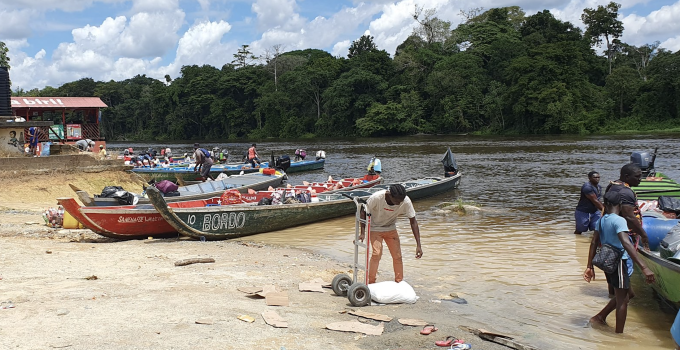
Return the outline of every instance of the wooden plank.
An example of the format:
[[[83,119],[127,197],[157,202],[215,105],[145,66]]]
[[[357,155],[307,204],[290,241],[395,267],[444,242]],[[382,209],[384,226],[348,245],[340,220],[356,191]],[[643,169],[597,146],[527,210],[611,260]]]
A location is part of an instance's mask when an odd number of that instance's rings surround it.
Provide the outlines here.
[[[185,259],[177,261],[173,264],[176,266],[184,266],[192,264],[201,263],[213,263],[216,261],[212,258],[191,258],[189,259]]]

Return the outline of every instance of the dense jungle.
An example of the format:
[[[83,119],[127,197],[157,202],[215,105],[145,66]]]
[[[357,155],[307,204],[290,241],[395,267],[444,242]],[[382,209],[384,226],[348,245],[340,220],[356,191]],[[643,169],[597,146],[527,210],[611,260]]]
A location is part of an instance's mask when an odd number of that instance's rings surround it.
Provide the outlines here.
[[[246,44],[221,67],[191,65],[182,67],[178,77],[165,76],[164,81],[141,75],[126,80],[106,82],[85,78],[54,87],[26,91],[17,87],[13,96],[99,96],[109,107],[102,111],[102,131],[108,140],[206,140],[367,136],[474,133],[481,134],[600,134],[634,131],[680,131],[676,124],[680,117],[680,51],[672,52],[659,47],[659,42],[636,46],[619,41],[624,29],[618,13],[620,5],[613,2],[608,5],[585,9],[581,17],[586,29],[558,19],[547,10],[528,16],[518,7],[462,10],[463,22],[452,30],[451,23],[438,19],[435,10],[416,7],[413,17],[417,24],[413,32],[396,50],[393,56],[376,46],[373,37],[365,35],[351,43],[347,57],[333,57],[330,53],[316,49],[285,51],[284,45],[276,45],[257,55]],[[71,112],[66,122],[78,122],[82,116]]]

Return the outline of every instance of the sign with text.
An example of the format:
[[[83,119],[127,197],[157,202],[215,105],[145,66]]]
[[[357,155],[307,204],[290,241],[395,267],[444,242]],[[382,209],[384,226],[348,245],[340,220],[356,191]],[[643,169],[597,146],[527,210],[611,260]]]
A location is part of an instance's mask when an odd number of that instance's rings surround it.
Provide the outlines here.
[[[82,138],[82,134],[81,125],[79,124],[67,124],[67,139],[80,139]]]

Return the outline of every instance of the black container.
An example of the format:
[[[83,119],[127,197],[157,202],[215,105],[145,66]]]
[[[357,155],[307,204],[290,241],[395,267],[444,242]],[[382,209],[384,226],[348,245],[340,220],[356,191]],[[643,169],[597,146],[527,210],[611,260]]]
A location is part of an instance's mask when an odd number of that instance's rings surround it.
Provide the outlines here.
[[[9,73],[7,67],[0,67],[0,116],[12,116],[11,101],[11,94]]]

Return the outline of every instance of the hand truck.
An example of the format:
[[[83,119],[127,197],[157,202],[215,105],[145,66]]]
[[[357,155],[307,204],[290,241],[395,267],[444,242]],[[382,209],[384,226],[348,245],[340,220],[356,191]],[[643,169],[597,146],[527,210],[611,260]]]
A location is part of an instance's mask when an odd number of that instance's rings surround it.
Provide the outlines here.
[[[366,205],[366,200],[360,197],[354,197],[343,193],[342,195],[353,200],[357,208],[355,216],[354,258],[353,266],[353,275],[351,279],[347,274],[338,274],[333,278],[331,286],[336,295],[342,296],[346,295],[353,306],[359,307],[369,305],[371,301],[370,289],[368,287],[368,275],[370,260],[370,235],[371,215]],[[365,248],[365,265],[359,265],[359,252],[360,248]],[[360,242],[361,224],[365,224],[365,237],[366,243]],[[358,282],[358,271],[363,269],[364,275],[364,283]],[[361,218],[361,214],[362,208],[366,214],[365,220]]]

